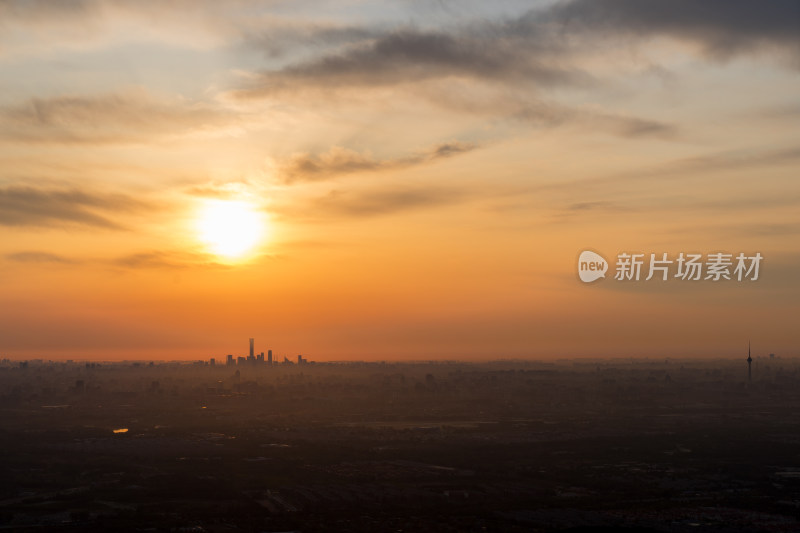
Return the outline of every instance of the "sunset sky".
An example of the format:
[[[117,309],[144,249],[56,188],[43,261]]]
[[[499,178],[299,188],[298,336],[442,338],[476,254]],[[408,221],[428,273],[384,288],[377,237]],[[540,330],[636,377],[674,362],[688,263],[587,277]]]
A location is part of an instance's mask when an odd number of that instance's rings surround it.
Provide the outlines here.
[[[745,356],[749,339],[756,355],[800,356],[800,14],[797,1],[682,0],[468,1],[166,1],[79,0],[59,2],[0,0],[0,359],[205,359],[246,353],[248,337],[256,337],[256,350],[317,360],[550,358],[596,356]],[[763,254],[758,281],[614,281],[613,262],[619,252]],[[585,285],[577,277],[577,257],[585,248],[597,251],[613,263],[606,279]]]

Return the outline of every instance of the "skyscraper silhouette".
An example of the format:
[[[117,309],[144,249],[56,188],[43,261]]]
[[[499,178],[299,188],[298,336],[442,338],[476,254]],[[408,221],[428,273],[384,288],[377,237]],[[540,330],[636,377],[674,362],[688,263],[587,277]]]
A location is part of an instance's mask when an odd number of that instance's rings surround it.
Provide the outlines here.
[[[254,357],[254,338],[250,338],[249,341],[250,348],[249,349],[249,358],[252,360]]]

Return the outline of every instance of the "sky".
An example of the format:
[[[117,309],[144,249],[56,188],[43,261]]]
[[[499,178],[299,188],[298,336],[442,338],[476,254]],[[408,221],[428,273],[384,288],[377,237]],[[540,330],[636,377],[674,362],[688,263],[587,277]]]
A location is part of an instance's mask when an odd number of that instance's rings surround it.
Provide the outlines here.
[[[0,0],[0,359],[204,359],[246,354],[251,336],[259,351],[314,360],[412,360],[603,357],[745,357],[749,340],[755,355],[800,356],[800,164],[800,4],[795,0],[706,0],[432,1],[72,0]],[[593,250],[607,261],[606,277],[585,284],[579,277],[579,254]],[[677,276],[679,254],[699,254],[706,269],[698,281]],[[620,254],[644,254],[641,279],[617,279]],[[731,254],[730,279],[705,279],[713,253]],[[758,279],[736,277],[737,255],[760,257]],[[651,255],[669,260],[667,276],[646,281]]]

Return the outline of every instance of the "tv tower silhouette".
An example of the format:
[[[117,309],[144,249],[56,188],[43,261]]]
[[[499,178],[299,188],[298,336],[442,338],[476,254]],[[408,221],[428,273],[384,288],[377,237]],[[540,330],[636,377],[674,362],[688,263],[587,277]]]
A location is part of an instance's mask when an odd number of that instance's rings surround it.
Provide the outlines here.
[[[748,364],[748,381],[752,380],[751,368],[752,364],[752,360],[750,346],[750,341],[748,341],[748,356],[747,360]]]

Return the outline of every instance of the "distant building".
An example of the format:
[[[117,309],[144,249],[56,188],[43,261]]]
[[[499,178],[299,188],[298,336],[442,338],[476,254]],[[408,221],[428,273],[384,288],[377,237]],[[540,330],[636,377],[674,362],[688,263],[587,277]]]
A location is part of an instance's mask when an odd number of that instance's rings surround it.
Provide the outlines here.
[[[302,355],[298,355],[297,358],[297,363],[299,364],[303,364],[307,363],[307,359],[303,358],[303,356]]]
[[[250,338],[249,341],[249,357],[250,359],[254,359],[254,338]]]
[[[273,356],[271,348],[267,353],[267,364],[271,366],[273,363]]]
[[[227,365],[230,366],[234,365],[234,359],[232,354],[228,354],[227,357]]]
[[[242,356],[239,356],[237,359],[237,365],[240,366],[244,366],[247,362],[247,358]]]
[[[257,356],[257,361],[259,364],[263,364],[264,362],[264,352],[260,352]]]
[[[210,366],[215,366],[215,358],[210,358],[209,363]]]

